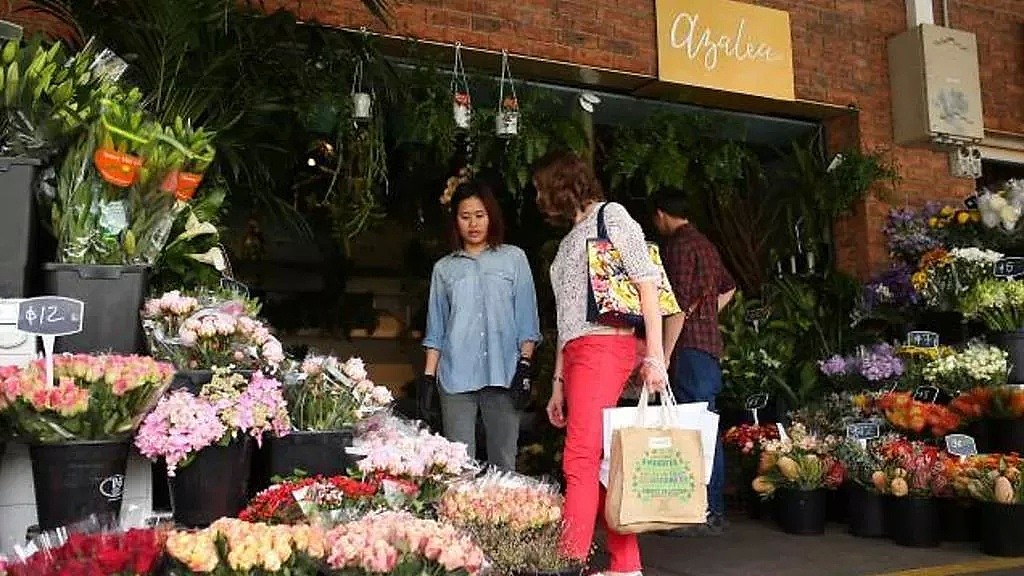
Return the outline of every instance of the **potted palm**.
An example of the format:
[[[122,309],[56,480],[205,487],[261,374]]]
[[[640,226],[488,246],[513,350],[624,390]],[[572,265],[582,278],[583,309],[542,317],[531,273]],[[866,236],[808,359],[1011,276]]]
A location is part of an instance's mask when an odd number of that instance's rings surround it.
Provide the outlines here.
[[[823,440],[809,433],[802,424],[797,423],[789,428],[786,435],[779,440],[764,440],[758,476],[752,481],[752,486],[763,498],[775,498],[778,521],[784,532],[800,535],[821,535],[825,531],[827,490],[836,489],[844,482],[842,464],[832,455],[834,443],[831,439]]]
[[[53,374],[55,385],[46,380],[46,366],[43,360],[34,361],[23,369],[8,374],[3,383],[3,401],[8,407],[10,418],[19,437],[29,443],[39,525],[44,530],[54,529],[80,520],[92,514],[118,513],[121,505],[130,440],[140,422],[168,386],[173,376],[173,367],[147,357],[106,355],[58,355],[53,358]]]
[[[143,422],[134,441],[141,454],[154,461],[162,461],[166,469],[175,522],[191,527],[208,525],[219,517],[237,515],[247,500],[254,444],[261,444],[265,437],[286,435],[291,428],[280,383],[257,372],[249,378],[225,369],[215,371],[211,381],[196,394],[186,389],[175,390],[161,400]]]
[[[311,475],[332,476],[345,473],[353,462],[345,450],[352,445],[354,424],[388,406],[394,400],[389,390],[372,382],[361,359],[353,358],[343,362],[332,356],[309,355],[303,362],[287,372],[285,376],[284,392],[293,429],[287,436],[268,441],[269,476],[287,476],[299,472]]]

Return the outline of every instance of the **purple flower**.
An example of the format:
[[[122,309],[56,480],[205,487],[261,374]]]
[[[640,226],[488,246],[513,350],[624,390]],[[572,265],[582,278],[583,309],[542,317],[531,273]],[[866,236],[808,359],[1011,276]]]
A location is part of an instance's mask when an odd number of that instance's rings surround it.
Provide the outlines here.
[[[903,361],[894,355],[892,347],[887,344],[879,344],[857,361],[857,370],[862,377],[871,382],[876,382],[898,378],[904,373]]]
[[[846,359],[838,355],[834,355],[826,360],[819,362],[819,368],[823,374],[830,377],[845,376],[847,373],[848,364]]]
[[[863,293],[864,307],[869,312],[880,306],[887,306],[897,308],[902,308],[917,304],[919,296],[911,284],[911,269],[904,265],[891,268],[865,284]]]
[[[942,242],[928,225],[928,219],[937,214],[941,208],[939,204],[929,203],[919,214],[907,209],[892,209],[883,228],[890,254],[909,264],[916,264],[921,255],[934,248],[941,246]]]

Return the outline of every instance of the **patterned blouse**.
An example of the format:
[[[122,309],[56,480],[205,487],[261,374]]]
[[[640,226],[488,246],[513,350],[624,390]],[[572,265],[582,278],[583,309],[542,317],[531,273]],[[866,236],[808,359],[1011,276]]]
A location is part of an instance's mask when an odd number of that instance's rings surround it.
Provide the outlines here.
[[[575,225],[563,239],[550,269],[551,282],[556,302],[558,337],[558,347],[562,347],[571,340],[597,332],[607,330],[607,326],[587,322],[588,279],[587,240],[597,237],[597,216],[600,206],[595,206],[585,218]],[[623,206],[617,203],[609,203],[603,212],[609,239],[619,252],[630,278],[635,281],[652,280],[657,281],[660,277],[660,271],[650,258],[643,230]]]

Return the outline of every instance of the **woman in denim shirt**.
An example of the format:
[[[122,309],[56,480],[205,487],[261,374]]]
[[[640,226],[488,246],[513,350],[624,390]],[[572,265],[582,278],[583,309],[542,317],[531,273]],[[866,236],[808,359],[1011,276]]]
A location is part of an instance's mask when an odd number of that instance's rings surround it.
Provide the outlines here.
[[[517,247],[503,243],[504,226],[499,206],[492,192],[481,183],[469,182],[458,185],[451,198],[453,252],[435,263],[431,280],[426,335],[422,345],[427,350],[423,384],[439,386],[444,434],[448,439],[466,444],[471,456],[475,456],[477,415],[482,413],[489,463],[506,470],[515,470],[520,417],[517,405],[528,392],[530,363],[536,345],[541,339],[533,278],[525,253]]]

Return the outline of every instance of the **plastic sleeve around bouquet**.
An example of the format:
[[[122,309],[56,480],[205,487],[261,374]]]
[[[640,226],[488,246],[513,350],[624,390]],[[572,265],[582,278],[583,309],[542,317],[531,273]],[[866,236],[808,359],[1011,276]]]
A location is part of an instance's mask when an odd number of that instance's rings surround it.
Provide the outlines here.
[[[451,483],[437,504],[438,516],[457,525],[485,524],[506,526],[514,530],[533,530],[561,522],[562,499],[560,488],[556,483],[511,472],[493,469],[475,478]]]
[[[163,541],[168,525],[154,526],[149,516],[143,514],[138,506],[130,506],[120,517],[110,514],[93,514],[79,522],[35,535],[25,543],[13,546],[0,555],[0,574],[7,576],[36,576],[52,574],[100,573],[117,574],[149,574],[155,570],[163,553]]]
[[[173,331],[167,323],[158,318],[143,318],[142,323],[151,354],[172,363],[180,369],[208,369],[214,367],[232,365],[240,369],[260,369],[267,363],[261,353],[261,348],[253,342],[234,341],[237,318],[244,316],[244,304],[236,300],[213,304],[209,303],[184,319],[179,330]],[[222,339],[209,345],[200,345],[197,339],[203,336],[194,327],[209,319],[211,333],[208,337]],[[262,327],[262,323],[252,319],[252,325]],[[225,336],[229,327],[232,334]]]

